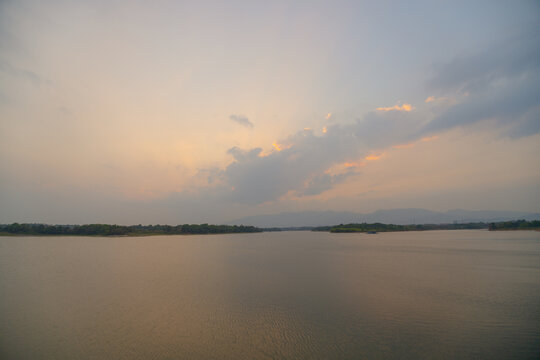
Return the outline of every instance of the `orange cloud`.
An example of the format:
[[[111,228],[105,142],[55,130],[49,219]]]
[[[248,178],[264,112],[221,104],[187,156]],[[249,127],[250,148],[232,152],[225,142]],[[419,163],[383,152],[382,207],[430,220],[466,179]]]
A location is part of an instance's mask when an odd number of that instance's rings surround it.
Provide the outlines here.
[[[425,137],[421,139],[422,142],[426,142],[438,139],[438,137],[439,136],[435,135],[430,137]]]
[[[402,105],[397,104],[391,107],[380,107],[375,110],[382,111],[386,111],[384,112],[391,111],[403,111],[407,112],[411,111],[415,109],[412,105],[407,103],[400,104]]]
[[[362,167],[366,165],[366,163],[362,161],[358,161],[356,162],[350,161],[352,162],[346,162],[333,165],[329,168],[324,171],[324,173],[334,176],[337,175],[349,173],[355,169],[353,168],[358,168]]]
[[[280,144],[276,142],[273,142],[272,145],[274,149],[275,150],[279,152],[285,149],[292,147],[292,144],[284,145],[285,144]]]
[[[378,155],[375,154],[369,155],[365,157],[365,160],[370,161],[378,160],[379,159],[383,156],[384,156],[384,153],[382,153]]]
[[[415,142],[404,144],[400,144],[392,146],[392,148],[398,149],[411,148],[415,146],[417,142],[427,142],[432,141],[438,139],[438,136],[436,135],[428,137],[421,138],[420,140],[419,140]]]
[[[323,127],[322,131],[323,133],[327,133],[327,127]]]
[[[365,166],[365,163],[363,162],[345,162],[344,165],[346,168],[359,167]]]

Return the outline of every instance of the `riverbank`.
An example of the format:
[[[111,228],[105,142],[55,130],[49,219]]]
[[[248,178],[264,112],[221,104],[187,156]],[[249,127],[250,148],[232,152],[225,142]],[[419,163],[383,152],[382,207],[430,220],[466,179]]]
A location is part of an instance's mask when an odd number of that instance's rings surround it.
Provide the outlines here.
[[[251,233],[262,232],[263,230],[254,226],[234,225],[187,224],[174,226],[168,225],[133,225],[129,226],[102,224],[74,225],[25,224],[14,223],[7,225],[0,225],[0,236],[18,236],[22,235],[31,236],[127,236],[131,237],[140,236],[167,235],[220,234],[243,233]]]

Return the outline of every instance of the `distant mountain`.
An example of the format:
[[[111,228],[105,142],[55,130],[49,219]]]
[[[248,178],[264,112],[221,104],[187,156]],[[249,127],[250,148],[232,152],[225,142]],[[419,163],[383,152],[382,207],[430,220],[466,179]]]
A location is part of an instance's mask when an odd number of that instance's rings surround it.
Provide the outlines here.
[[[283,212],[275,214],[249,216],[226,223],[230,225],[251,224],[260,224],[260,227],[291,227],[316,226],[337,224],[344,223],[349,223],[358,221],[360,214],[352,212],[317,211],[316,211],[307,211],[303,212]]]
[[[440,212],[423,209],[409,208],[411,209],[400,209],[380,210],[366,214],[350,212],[320,211],[290,212],[283,212],[274,214],[250,216],[235,220],[227,223],[233,225],[251,225],[259,227],[297,227],[322,226],[351,223],[372,223],[377,222],[403,225],[412,224],[437,224],[459,222],[491,222],[521,219],[529,220],[540,220],[540,213],[534,213],[510,211],[477,211],[457,209],[444,212]]]
[[[460,209],[456,209],[445,212],[452,217],[461,222],[461,218],[466,219],[469,221],[493,221],[491,222],[522,219],[530,221],[533,220],[540,220],[540,213],[519,212],[515,211],[473,211]]]
[[[447,216],[443,213],[424,209],[410,208],[401,209],[381,210],[366,214],[360,214],[361,222],[372,223],[377,222],[398,224],[402,225],[409,224],[446,223],[452,222],[454,219]]]

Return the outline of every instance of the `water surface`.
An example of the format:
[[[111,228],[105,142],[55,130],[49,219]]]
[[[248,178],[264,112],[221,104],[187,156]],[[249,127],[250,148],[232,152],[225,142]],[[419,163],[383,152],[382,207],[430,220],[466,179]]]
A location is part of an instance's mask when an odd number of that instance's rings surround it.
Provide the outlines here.
[[[196,236],[161,236],[130,238],[68,237],[0,237],[0,358],[12,359],[396,359],[540,359],[540,233],[527,231],[497,232],[461,230],[375,234],[334,234],[314,232],[293,232]]]

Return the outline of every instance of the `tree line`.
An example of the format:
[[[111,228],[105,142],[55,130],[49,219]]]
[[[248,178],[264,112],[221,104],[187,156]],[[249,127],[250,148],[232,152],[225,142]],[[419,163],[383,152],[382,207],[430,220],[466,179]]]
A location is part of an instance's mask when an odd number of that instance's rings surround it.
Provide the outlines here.
[[[517,230],[540,229],[540,220],[529,221],[523,220],[516,220],[514,221],[494,222],[490,223],[480,222],[441,224],[427,224],[401,225],[378,223],[354,223],[329,226],[315,227],[312,231],[325,231],[335,233],[364,232],[388,232],[411,231],[438,230],[478,229],[501,230]]]
[[[343,224],[331,226],[317,227],[312,230],[314,231],[328,231],[334,233],[365,232],[390,232],[413,231],[438,230],[476,229],[488,229],[488,224],[481,222],[472,222],[470,223],[436,224],[426,224],[402,225],[378,223],[357,223]]]
[[[540,220],[527,221],[525,220],[516,220],[514,221],[509,221],[493,223],[489,223],[489,230],[521,230],[536,229],[540,229]]]
[[[104,224],[70,225],[51,225],[47,224],[13,223],[12,224],[0,225],[0,233],[8,234],[33,235],[78,235],[101,236],[126,236],[149,235],[186,234],[213,234],[236,233],[249,233],[260,232],[263,230],[253,226],[233,225],[186,224],[173,226],[169,225],[134,225],[128,226]]]

